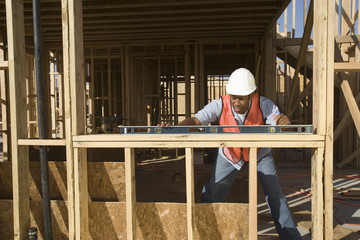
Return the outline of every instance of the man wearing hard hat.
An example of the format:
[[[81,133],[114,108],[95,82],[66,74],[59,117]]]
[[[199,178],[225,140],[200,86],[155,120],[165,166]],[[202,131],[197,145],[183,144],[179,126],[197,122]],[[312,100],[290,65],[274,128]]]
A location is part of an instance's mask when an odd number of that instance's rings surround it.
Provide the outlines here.
[[[215,100],[208,104],[191,118],[187,118],[180,123],[180,125],[207,125],[210,123],[218,123],[222,125],[286,125],[290,123],[288,117],[280,113],[279,109],[271,100],[264,97],[255,92],[256,88],[254,77],[250,71],[244,68],[239,68],[233,72],[230,76],[226,90],[229,95],[223,96],[219,99]],[[292,240],[301,239],[301,236],[297,229],[286,200],[279,185],[276,169],[270,148],[261,148],[257,153],[258,162],[257,166],[258,178],[262,186],[277,231],[281,239],[287,239]],[[242,149],[238,148],[219,148],[217,158],[211,176],[203,188],[201,202],[220,202],[224,201],[228,193],[233,182],[242,166],[249,160],[249,153],[247,148]],[[240,131],[237,129],[231,129],[227,131]],[[170,126],[168,125],[160,124],[159,126]]]

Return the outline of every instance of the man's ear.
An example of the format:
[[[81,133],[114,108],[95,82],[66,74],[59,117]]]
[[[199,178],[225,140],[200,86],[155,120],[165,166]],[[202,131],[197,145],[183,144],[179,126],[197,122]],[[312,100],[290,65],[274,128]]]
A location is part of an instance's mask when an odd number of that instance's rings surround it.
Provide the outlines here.
[[[252,100],[253,96],[253,94],[252,92],[249,96],[249,100]]]

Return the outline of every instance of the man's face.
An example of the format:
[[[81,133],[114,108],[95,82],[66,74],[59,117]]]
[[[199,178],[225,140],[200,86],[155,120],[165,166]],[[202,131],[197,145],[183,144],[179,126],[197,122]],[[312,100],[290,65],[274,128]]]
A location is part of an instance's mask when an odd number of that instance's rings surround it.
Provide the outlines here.
[[[251,98],[251,95],[246,96],[230,95],[230,98],[231,104],[233,107],[236,113],[243,114],[248,110],[249,106],[249,102]]]

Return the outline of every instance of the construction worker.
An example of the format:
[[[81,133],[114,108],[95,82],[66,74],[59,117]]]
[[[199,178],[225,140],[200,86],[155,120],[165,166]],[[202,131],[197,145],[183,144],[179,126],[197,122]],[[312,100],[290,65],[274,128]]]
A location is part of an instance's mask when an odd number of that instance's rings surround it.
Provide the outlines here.
[[[255,92],[256,88],[254,77],[250,71],[244,68],[239,68],[233,72],[230,76],[226,90],[229,95],[223,96],[219,99],[215,100],[208,104],[193,116],[185,119],[178,125],[207,125],[210,123],[217,123],[220,125],[286,125],[290,124],[288,117],[280,113],[278,107],[269,99],[262,96]],[[301,239],[301,235],[297,229],[285,197],[279,185],[276,169],[270,148],[261,148],[258,152],[257,157],[258,161],[257,165],[258,179],[261,184],[277,231],[281,239],[292,240]],[[202,192],[201,202],[208,203],[224,201],[236,176],[243,165],[249,158],[249,149],[231,148],[219,148],[216,161],[211,176],[204,186]],[[169,127],[171,124],[159,124],[159,126],[165,127]],[[227,131],[240,131],[235,129],[230,129]]]

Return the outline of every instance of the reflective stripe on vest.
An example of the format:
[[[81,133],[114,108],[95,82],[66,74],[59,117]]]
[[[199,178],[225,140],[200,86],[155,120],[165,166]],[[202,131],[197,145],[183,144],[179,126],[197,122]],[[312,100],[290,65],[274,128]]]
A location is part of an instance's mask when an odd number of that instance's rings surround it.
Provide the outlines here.
[[[263,116],[262,112],[260,108],[260,97],[258,93],[254,93],[252,99],[250,108],[247,115],[245,119],[244,125],[264,125]],[[234,116],[232,111],[232,107],[229,94],[226,96],[222,96],[222,112],[220,118],[219,124],[225,126],[238,125],[238,124]],[[241,158],[241,148],[223,148],[224,155],[228,158],[234,163],[239,162]],[[249,161],[249,148],[243,148],[242,150],[244,159],[245,161]],[[238,128],[224,128],[223,131],[226,132],[240,132]]]

